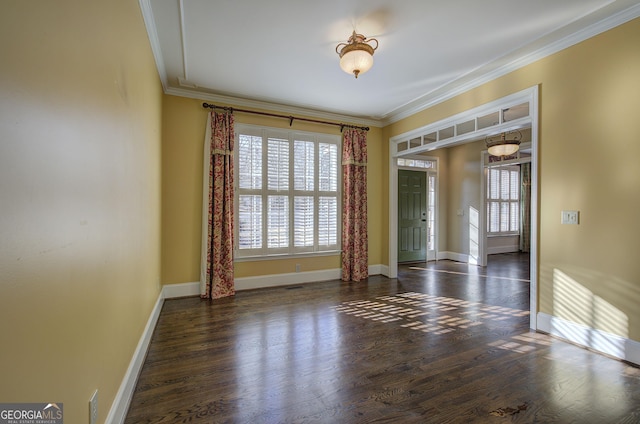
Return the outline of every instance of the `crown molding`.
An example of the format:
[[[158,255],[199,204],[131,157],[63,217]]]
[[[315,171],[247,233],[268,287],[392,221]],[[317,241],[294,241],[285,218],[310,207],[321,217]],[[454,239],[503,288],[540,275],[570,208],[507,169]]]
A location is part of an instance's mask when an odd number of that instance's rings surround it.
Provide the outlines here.
[[[287,105],[263,101],[209,93],[200,91],[173,87],[169,87],[164,90],[165,94],[202,100],[213,103],[217,103],[221,105],[257,109],[288,114],[302,115],[313,118],[332,121],[339,123],[353,124],[374,127],[382,127],[383,123],[379,120],[329,112],[297,106]]]
[[[579,19],[558,30],[567,33],[566,37],[545,44],[545,40],[551,37],[552,33],[542,37],[536,42],[543,46],[527,54],[515,50],[495,61],[486,64],[462,76],[456,80],[442,86],[380,116],[360,116],[324,111],[310,107],[290,105],[210,93],[197,86],[188,89],[171,86],[168,80],[151,5],[151,0],[138,0],[141,10],[164,93],[167,94],[250,108],[254,108],[290,114],[299,114],[320,119],[378,127],[383,127],[408,117],[459,95],[560,51],[623,24],[640,16],[640,3],[636,3],[625,9],[599,20],[584,28],[572,32],[572,28],[579,23]],[[178,81],[179,85],[187,86],[188,80]],[[591,16],[607,13],[600,10]],[[631,0],[625,0],[630,3],[635,3]]]
[[[168,89],[167,81],[167,73],[164,65],[164,61],[156,28],[154,15],[150,4],[151,0],[139,0],[140,7],[153,55],[155,60],[156,66],[164,92]]]
[[[163,89],[164,94],[204,100],[214,103],[221,103],[234,106],[260,109],[290,114],[298,114],[319,119],[375,127],[382,127],[383,121],[370,117],[363,117],[354,115],[335,113],[307,107],[282,104],[264,101],[210,93],[195,84],[190,83],[186,78],[178,78],[177,84],[182,87],[176,87],[169,84],[159,39],[155,24],[155,20],[151,5],[151,0],[139,0],[140,7],[154,58]],[[186,64],[183,56],[183,65],[186,69]]]
[[[542,47],[524,55],[518,55],[516,51],[504,56],[502,60],[503,64],[498,61],[487,64],[429,93],[390,112],[381,118],[384,125],[388,125],[443,102],[468,91],[537,61],[588,39],[632,20],[640,16],[640,4],[636,4],[628,8],[596,22],[580,30],[571,33],[559,40],[546,44]],[[544,37],[538,41],[543,41]]]

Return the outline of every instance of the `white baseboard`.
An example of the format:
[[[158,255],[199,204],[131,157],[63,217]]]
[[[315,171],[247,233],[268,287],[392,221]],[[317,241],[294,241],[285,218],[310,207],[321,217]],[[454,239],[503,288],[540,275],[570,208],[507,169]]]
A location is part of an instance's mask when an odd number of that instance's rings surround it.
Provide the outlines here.
[[[389,266],[387,265],[381,264],[379,265],[374,265],[369,267],[369,275],[382,275],[388,277],[389,277]]]
[[[331,269],[329,270],[312,271],[304,272],[266,275],[253,277],[235,278],[235,282],[236,290],[240,291],[245,290],[273,287],[296,284],[300,284],[323,281],[341,279],[341,269]]]
[[[236,291],[253,289],[282,286],[284,285],[301,284],[341,279],[341,269],[331,269],[305,272],[277,274],[251,277],[235,278]],[[370,265],[368,268],[368,275],[378,275],[388,273],[388,266],[380,264],[378,265]]]
[[[640,365],[640,342],[622,337],[576,323],[544,313],[540,312],[537,315],[537,320],[538,330],[548,333],[574,343],[634,364]]]
[[[109,424],[122,424],[125,420],[129,405],[133,395],[139,374],[142,368],[149,344],[165,299],[189,296],[196,296],[200,294],[200,282],[190,282],[189,283],[173,284],[164,285],[160,293],[144,329],[119,389],[117,393],[105,422]],[[301,284],[322,281],[341,279],[341,269],[327,270],[240,278],[235,279],[236,290],[244,290],[271,287],[294,284]],[[369,275],[388,274],[388,265],[371,265],[369,269]]]
[[[311,271],[305,272],[276,274],[251,277],[235,278],[235,287],[237,291],[282,286],[286,285],[301,284],[333,280],[339,280],[341,277],[341,269],[328,269],[330,270]],[[168,284],[163,287],[163,295],[165,299],[189,296],[195,296],[200,294],[200,282],[188,282],[190,283],[172,284]],[[369,275],[388,275],[388,266],[380,264],[378,265],[370,265],[368,271]]]
[[[442,251],[437,253],[437,259],[440,260],[451,260],[459,262],[468,263],[469,261],[469,255],[455,252],[446,251]]]
[[[149,344],[157,322],[164,301],[163,292],[161,291],[152,311],[142,334],[121,384],[109,411],[105,422],[108,424],[123,424],[134,392],[138,377],[144,363]]]
[[[486,250],[488,255],[497,254],[510,253],[519,251],[519,246],[513,247],[515,246],[493,246],[495,247],[490,247]]]
[[[165,285],[159,295],[142,334],[105,422],[109,424],[120,424],[124,422],[137,380],[145,359],[147,350],[163,304],[164,299],[188,296],[194,296],[200,294],[200,283],[196,282]],[[538,330],[551,334],[577,344],[635,364],[640,365],[640,342],[622,337],[585,326],[540,312],[537,316]],[[299,284],[336,279],[340,279],[341,269],[328,270],[241,278],[236,279],[236,290],[244,290],[294,284]],[[467,255],[460,254],[453,252],[440,252],[437,259],[449,259],[464,262],[468,260]],[[369,275],[388,275],[389,267],[385,265],[371,265],[369,269]]]
[[[487,237],[485,246],[487,254],[500,254],[505,253],[518,252],[520,248],[520,235],[502,235],[500,236],[491,236]]]
[[[188,282],[190,283],[171,284],[167,284],[163,286],[162,293],[164,299],[174,298],[190,296],[196,296],[200,295],[200,282]]]

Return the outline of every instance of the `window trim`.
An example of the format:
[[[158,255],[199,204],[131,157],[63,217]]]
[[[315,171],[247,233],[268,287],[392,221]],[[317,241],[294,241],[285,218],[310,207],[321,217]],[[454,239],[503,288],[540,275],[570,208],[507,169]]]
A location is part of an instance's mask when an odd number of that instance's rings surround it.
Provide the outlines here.
[[[261,137],[263,141],[262,158],[263,162],[262,173],[262,189],[239,189],[239,154],[234,154],[234,261],[239,262],[260,260],[323,256],[331,256],[340,254],[342,230],[342,138],[338,135],[323,133],[293,130],[248,124],[235,124],[235,151],[239,151],[239,135],[249,135]],[[267,177],[268,169],[266,165],[267,146],[265,141],[270,138],[279,138],[289,140],[289,182],[287,191],[278,192],[289,197],[288,221],[289,225],[289,246],[285,248],[267,248],[267,199],[269,194],[279,193],[269,189]],[[257,194],[262,196],[262,249],[239,249],[239,198],[240,194]],[[294,197],[301,196],[312,196],[316,199],[314,213],[314,245],[310,247],[294,247]],[[312,141],[314,145],[314,191],[295,190],[294,179],[294,141]],[[336,198],[336,244],[323,249],[318,243],[319,234],[318,229],[318,198],[327,196]],[[319,161],[318,150],[320,142],[336,145],[336,168],[337,186],[335,192],[319,191],[318,165]]]
[[[519,164],[513,165],[501,165],[489,166],[486,167],[485,180],[486,190],[485,194],[486,210],[486,231],[487,237],[495,237],[520,235],[520,231],[521,219],[520,215],[521,201],[520,186],[521,176],[521,172]],[[491,170],[501,169],[499,168],[505,169],[511,172],[517,170],[518,176],[517,200],[512,200],[492,199],[490,196],[491,192],[490,181],[489,182]],[[491,231],[490,220],[491,219],[489,211],[492,203],[499,205],[503,203],[510,205],[513,203],[517,204],[518,208],[516,215],[518,230],[496,231]],[[500,212],[498,210],[499,224],[503,224],[500,218]],[[509,207],[509,218],[511,218],[511,207]],[[501,189],[499,186],[498,190],[500,193]]]

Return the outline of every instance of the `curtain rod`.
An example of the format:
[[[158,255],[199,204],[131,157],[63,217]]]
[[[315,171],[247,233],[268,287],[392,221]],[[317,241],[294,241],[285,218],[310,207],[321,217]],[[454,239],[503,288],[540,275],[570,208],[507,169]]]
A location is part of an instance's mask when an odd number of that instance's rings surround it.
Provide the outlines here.
[[[232,108],[232,107],[217,106],[212,104],[205,103],[201,104],[204,108],[217,109],[222,109],[233,113],[234,111],[239,112],[259,115],[289,119],[289,125],[291,126],[294,120],[297,120],[322,124],[338,126],[340,127],[340,132],[342,132],[344,128],[357,128],[367,131],[371,128],[367,127],[332,122],[291,116],[269,113],[249,110]]]

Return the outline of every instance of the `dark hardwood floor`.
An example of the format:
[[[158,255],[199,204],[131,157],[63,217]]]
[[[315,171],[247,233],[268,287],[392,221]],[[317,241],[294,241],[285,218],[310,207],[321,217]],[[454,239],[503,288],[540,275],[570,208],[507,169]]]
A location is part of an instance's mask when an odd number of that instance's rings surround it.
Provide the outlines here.
[[[581,423],[640,423],[640,369],[543,334],[529,331],[529,272],[526,254],[493,255],[486,269],[448,261],[400,266],[397,280],[373,275],[367,282],[345,283],[338,281],[239,292],[235,297],[213,301],[190,297],[165,301],[129,410],[125,423]]]

